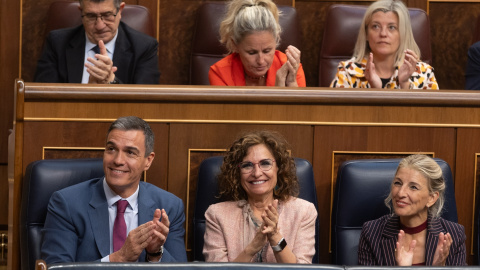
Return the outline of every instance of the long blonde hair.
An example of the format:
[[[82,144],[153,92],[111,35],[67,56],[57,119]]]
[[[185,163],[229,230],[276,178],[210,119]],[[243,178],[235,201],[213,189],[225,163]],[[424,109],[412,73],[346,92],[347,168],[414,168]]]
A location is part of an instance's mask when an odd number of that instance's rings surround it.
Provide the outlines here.
[[[395,60],[394,65],[397,66],[401,65],[404,59],[404,51],[408,49],[412,50],[418,57],[419,60],[421,56],[419,47],[416,43],[413,35],[409,13],[407,8],[401,0],[380,0],[371,4],[366,11],[360,28],[354,51],[353,57],[355,57],[355,61],[359,62],[368,56],[371,51],[367,40],[368,26],[372,19],[373,14],[377,12],[392,12],[396,14],[398,18],[398,28],[400,36],[400,44],[395,55]]]

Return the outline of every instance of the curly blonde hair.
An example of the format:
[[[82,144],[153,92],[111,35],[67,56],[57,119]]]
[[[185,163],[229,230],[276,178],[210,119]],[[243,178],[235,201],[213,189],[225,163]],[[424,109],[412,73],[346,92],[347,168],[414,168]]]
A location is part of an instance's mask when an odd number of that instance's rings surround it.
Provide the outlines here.
[[[226,14],[220,25],[220,42],[225,45],[230,53],[235,52],[235,44],[239,44],[245,36],[252,33],[252,32],[265,31],[271,32],[276,41],[277,46],[279,45],[281,29],[279,22],[280,13],[274,2],[270,0],[232,0],[228,5]]]
[[[243,200],[247,200],[248,196],[243,188],[241,184],[241,178],[239,165],[247,154],[250,147],[261,144],[265,145],[274,157],[278,167],[277,180],[277,185],[274,191],[274,198],[283,201],[287,201],[292,196],[297,196],[299,191],[299,186],[296,174],[296,168],[294,160],[290,155],[287,149],[288,144],[284,138],[279,133],[271,131],[253,131],[242,136],[232,143],[224,158],[220,173],[218,177],[219,183],[220,197],[224,200],[234,201]]]

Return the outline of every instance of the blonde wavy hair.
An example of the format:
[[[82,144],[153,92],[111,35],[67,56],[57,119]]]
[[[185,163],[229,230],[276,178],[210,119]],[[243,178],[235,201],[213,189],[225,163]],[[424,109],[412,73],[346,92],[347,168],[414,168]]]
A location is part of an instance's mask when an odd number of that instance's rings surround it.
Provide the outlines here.
[[[280,13],[275,3],[270,0],[233,0],[228,4],[226,14],[220,25],[220,42],[225,45],[230,53],[235,52],[235,44],[239,44],[245,36],[254,32],[263,31],[267,31],[271,32],[276,41],[277,46],[279,45],[281,29],[279,22]]]
[[[371,50],[368,44],[367,38],[368,32],[368,27],[371,22],[373,14],[377,12],[392,12],[396,14],[398,18],[398,28],[400,36],[400,44],[395,55],[395,66],[398,66],[402,64],[404,59],[404,51],[408,49],[412,50],[418,57],[419,60],[421,57],[420,49],[416,43],[413,35],[409,12],[407,8],[401,0],[380,0],[371,4],[366,11],[361,25],[354,50],[353,56],[357,62],[363,61],[361,59],[367,58]]]
[[[428,214],[434,217],[438,217],[441,215],[445,201],[445,193],[446,185],[442,170],[438,163],[430,157],[425,155],[411,155],[401,160],[395,174],[396,175],[401,168],[409,168],[413,170],[417,171],[423,175],[427,181],[427,183],[429,194],[433,194],[434,192],[438,192],[439,194],[437,201],[430,207],[428,209]],[[389,195],[385,200],[385,205],[392,211],[392,196],[391,191]]]

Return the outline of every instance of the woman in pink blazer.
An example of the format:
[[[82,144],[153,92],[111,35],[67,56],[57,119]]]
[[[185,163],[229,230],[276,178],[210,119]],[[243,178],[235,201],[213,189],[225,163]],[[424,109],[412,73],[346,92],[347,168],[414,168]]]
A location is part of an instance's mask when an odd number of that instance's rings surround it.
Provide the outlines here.
[[[259,131],[246,134],[235,141],[226,154],[219,178],[220,195],[224,201],[210,206],[205,214],[206,220],[205,242],[203,252],[207,262],[268,262],[291,263],[312,263],[312,258],[315,252],[315,224],[317,213],[313,204],[304,200],[295,197],[298,193],[298,183],[294,160],[288,153],[286,141],[277,133],[266,131]]]

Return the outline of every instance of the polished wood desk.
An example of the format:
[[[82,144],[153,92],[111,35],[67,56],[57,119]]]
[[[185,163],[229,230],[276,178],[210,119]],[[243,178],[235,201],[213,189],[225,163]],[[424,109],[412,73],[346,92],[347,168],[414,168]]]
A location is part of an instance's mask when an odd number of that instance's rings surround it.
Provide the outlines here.
[[[110,123],[120,116],[135,115],[148,121],[156,135],[156,158],[145,179],[173,193],[183,199],[186,207],[187,251],[192,247],[191,219],[194,206],[196,175],[199,163],[207,156],[217,155],[231,143],[239,133],[254,129],[270,129],[282,132],[291,145],[292,155],[306,159],[313,163],[319,205],[320,233],[318,241],[321,263],[330,263],[329,245],[330,213],[337,166],[344,160],[360,158],[394,157],[423,152],[429,153],[450,163],[455,179],[459,222],[465,226],[467,234],[467,250],[471,251],[475,192],[479,173],[477,167],[480,150],[480,93],[473,91],[404,91],[348,90],[321,88],[286,89],[274,88],[176,86],[160,85],[156,86],[126,85],[99,86],[68,84],[42,84],[17,81],[16,92],[14,131],[10,137],[9,166],[10,199],[9,212],[9,269],[19,269],[19,216],[22,179],[26,166],[32,161],[44,158],[63,158],[101,156],[107,129]]]

